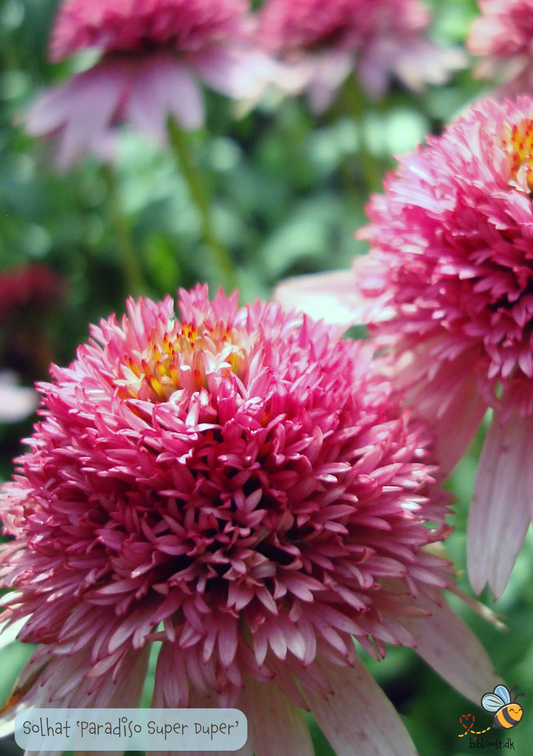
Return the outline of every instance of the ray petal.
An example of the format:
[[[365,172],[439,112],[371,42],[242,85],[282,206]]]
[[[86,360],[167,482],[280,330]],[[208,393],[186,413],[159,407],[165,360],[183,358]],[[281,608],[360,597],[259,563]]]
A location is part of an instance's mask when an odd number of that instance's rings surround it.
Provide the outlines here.
[[[417,653],[454,687],[473,702],[479,703],[484,693],[491,690],[502,680],[495,671],[490,659],[475,635],[447,603],[443,597],[436,594],[435,601],[420,593],[414,603],[429,613],[426,617],[405,617],[404,624],[415,640]]]
[[[338,756],[387,756],[416,756],[417,752],[405,727],[393,706],[369,672],[361,660],[357,658],[354,668],[341,667],[321,662],[325,670],[334,693],[325,700],[315,692],[305,690],[304,694],[317,721]]]
[[[495,597],[500,597],[506,586],[517,556],[522,547],[531,517],[531,492],[533,488],[533,467],[531,463],[533,451],[533,418],[522,418],[517,411],[503,422],[499,415],[495,415],[486,437],[481,456],[469,516],[467,532],[468,539],[467,560],[469,577],[476,593],[480,593],[487,580]]]

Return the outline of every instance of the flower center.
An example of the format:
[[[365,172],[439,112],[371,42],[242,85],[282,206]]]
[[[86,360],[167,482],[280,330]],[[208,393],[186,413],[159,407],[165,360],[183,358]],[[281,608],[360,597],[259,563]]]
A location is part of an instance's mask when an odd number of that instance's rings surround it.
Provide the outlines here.
[[[511,160],[511,174],[514,180],[523,188],[529,192],[533,192],[533,120],[526,119],[519,123],[507,128],[507,132],[503,138],[503,144],[509,155]]]
[[[197,328],[171,320],[166,331],[154,330],[149,339],[147,347],[141,352],[135,351],[126,356],[122,366],[120,379],[114,381],[119,387],[120,397],[146,400],[155,403],[166,402],[178,390],[194,392],[207,387],[207,376],[212,373],[232,373],[243,379],[247,363],[246,356],[247,350],[242,341],[242,334],[235,329],[228,329],[217,324],[212,328],[201,327]]]

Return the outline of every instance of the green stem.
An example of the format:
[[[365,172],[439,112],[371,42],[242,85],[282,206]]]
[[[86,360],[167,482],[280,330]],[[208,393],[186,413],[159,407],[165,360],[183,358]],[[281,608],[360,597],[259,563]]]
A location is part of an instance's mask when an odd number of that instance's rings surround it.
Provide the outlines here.
[[[359,85],[354,81],[354,77],[350,76],[345,85],[343,93],[347,109],[352,116],[356,124],[358,141],[358,153],[367,189],[370,192],[381,192],[383,189],[383,171],[379,160],[373,155],[369,149],[364,120],[367,110],[367,100]]]
[[[102,173],[107,185],[109,215],[116,234],[125,279],[130,295],[137,296],[147,292],[147,287],[132,240],[129,224],[123,210],[116,177],[110,165],[104,164],[102,168]]]
[[[200,213],[202,228],[202,237],[211,252],[213,261],[217,269],[224,288],[230,290],[236,287],[236,278],[232,259],[230,253],[218,239],[214,230],[212,219],[209,199],[200,173],[191,155],[191,148],[186,134],[171,116],[168,122],[170,141],[189,188],[191,198]]]

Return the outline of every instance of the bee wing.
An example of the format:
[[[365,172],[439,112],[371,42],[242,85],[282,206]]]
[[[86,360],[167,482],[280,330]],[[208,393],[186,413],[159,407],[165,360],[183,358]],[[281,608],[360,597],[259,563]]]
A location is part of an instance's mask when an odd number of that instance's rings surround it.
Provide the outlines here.
[[[498,711],[501,707],[505,705],[505,701],[498,695],[494,693],[487,693],[482,697],[481,702],[482,707],[487,711],[492,712]]]
[[[505,704],[510,703],[510,692],[507,687],[500,683],[494,690],[494,694],[502,699]]]

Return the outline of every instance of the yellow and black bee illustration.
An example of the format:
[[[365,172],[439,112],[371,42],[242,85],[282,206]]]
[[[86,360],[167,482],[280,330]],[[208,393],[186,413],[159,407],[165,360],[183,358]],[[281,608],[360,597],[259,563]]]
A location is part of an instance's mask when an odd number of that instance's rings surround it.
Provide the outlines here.
[[[521,720],[523,713],[522,707],[515,702],[517,698],[525,695],[523,692],[516,694],[511,701],[511,691],[519,686],[513,686],[510,691],[505,685],[501,684],[495,687],[493,693],[488,693],[483,696],[481,700],[481,704],[484,709],[489,712],[495,712],[492,727],[500,729],[509,729],[517,725]]]

